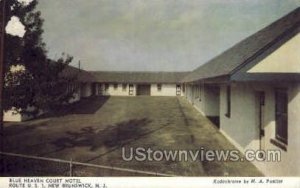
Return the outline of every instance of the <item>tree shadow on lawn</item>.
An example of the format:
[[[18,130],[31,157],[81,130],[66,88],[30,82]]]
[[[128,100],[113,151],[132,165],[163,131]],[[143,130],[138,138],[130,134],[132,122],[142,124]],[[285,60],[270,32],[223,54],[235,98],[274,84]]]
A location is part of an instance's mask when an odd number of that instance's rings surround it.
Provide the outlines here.
[[[58,149],[54,151],[55,152],[63,150],[67,148],[82,147],[89,147],[90,151],[94,151],[101,147],[106,147],[109,151],[96,157],[97,158],[109,153],[114,150],[131,142],[131,141],[135,141],[141,138],[159,130],[169,125],[169,123],[163,125],[155,129],[150,129],[146,127],[153,121],[146,118],[140,119],[134,119],[127,121],[121,122],[114,125],[109,125],[106,129],[102,130],[94,127],[89,126],[83,128],[78,131],[66,131],[67,136],[58,139],[52,142]],[[49,154],[54,152],[52,152],[43,154],[45,155]]]

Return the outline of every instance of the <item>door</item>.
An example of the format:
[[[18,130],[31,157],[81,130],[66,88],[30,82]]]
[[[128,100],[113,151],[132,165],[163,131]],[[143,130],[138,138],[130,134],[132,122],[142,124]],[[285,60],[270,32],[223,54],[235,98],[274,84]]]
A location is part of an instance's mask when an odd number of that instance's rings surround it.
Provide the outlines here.
[[[264,115],[265,97],[265,93],[262,91],[257,91],[256,94],[256,100],[257,118],[257,122],[259,138],[259,150],[264,150],[264,140],[265,136],[264,127]]]
[[[176,85],[176,95],[179,96],[181,95],[181,85]]]
[[[150,96],[150,89],[151,87],[148,83],[147,85],[145,84],[141,85],[138,85],[137,88],[137,95],[145,95]]]
[[[132,96],[134,91],[134,87],[133,84],[129,84],[129,95]]]

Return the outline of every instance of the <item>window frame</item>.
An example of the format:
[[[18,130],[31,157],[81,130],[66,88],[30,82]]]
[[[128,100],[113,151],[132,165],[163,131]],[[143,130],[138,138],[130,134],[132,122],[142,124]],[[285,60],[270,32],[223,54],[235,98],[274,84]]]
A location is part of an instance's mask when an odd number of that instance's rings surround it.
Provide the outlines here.
[[[280,142],[287,145],[288,143],[288,89],[286,88],[275,88],[275,111],[274,109],[275,115],[275,139]],[[285,102],[283,110],[281,107],[279,111],[279,103],[281,103],[277,100],[284,100],[280,102]],[[277,95],[281,95],[283,94],[285,99],[281,99],[277,98],[280,97]],[[283,129],[285,129],[284,131],[286,135],[281,135],[283,134],[279,131]],[[282,118],[284,118],[284,120],[281,119],[281,124],[279,124],[279,119],[278,115],[279,116]],[[282,122],[284,122],[287,124],[282,124]],[[284,127],[279,127],[279,126],[283,126]]]
[[[157,85],[157,91],[160,92],[162,91],[162,84],[160,83],[158,84]]]

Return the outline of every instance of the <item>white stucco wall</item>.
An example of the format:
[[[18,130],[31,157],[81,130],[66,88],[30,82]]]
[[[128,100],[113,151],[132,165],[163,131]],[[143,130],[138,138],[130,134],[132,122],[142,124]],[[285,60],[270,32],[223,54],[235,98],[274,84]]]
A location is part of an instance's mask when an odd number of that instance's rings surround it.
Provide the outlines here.
[[[161,84],[162,88],[161,86],[161,91],[158,91],[157,88],[157,84],[151,84],[151,96],[176,96],[176,84]]]
[[[123,84],[118,84],[118,86],[115,90],[114,85],[115,84],[109,84],[109,88],[106,90],[105,89],[105,84],[101,84],[102,94],[104,96],[136,96],[136,84],[132,84],[133,86],[133,94],[131,95],[129,95],[129,85],[128,83],[125,90],[123,90],[122,85]]]
[[[118,88],[116,89],[114,88],[114,84],[109,84],[109,88],[107,90],[103,89],[105,88],[105,84],[101,84],[102,90],[102,95],[107,96],[136,96],[136,91],[137,85],[135,84],[133,84],[133,95],[129,95],[129,84],[127,84],[126,90],[123,90],[122,85],[123,84],[118,84]],[[157,88],[157,84],[151,84],[150,87],[150,92],[151,96],[176,96],[176,84],[162,84],[162,88],[161,91],[158,91]]]
[[[259,149],[259,129],[256,118],[255,99],[255,94],[253,89],[250,85],[244,84],[231,84],[231,116],[226,118],[225,114],[227,113],[227,99],[226,95],[227,85],[221,85],[220,96],[220,125],[221,131],[225,132],[230,138],[236,142],[235,144],[239,149],[243,151],[247,149]]]
[[[220,107],[218,108],[212,107],[216,105],[207,103],[206,101],[212,101],[215,96],[206,88],[201,90],[202,92],[201,101],[198,100],[196,89],[197,85],[191,86],[192,85],[187,86],[186,97],[201,113],[208,116],[210,110],[205,111],[209,105],[212,108],[219,109],[220,119],[220,130],[237,148],[243,152],[250,149],[257,151],[261,148],[262,150],[267,151],[271,150],[280,151],[281,155],[281,162],[264,162],[254,161],[253,163],[265,174],[269,176],[300,176],[300,162],[298,159],[300,155],[299,149],[300,147],[300,141],[299,137],[300,133],[300,118],[299,114],[300,110],[300,84],[291,84],[279,83],[271,85],[272,84],[254,83],[248,83],[233,83],[231,86],[231,114],[230,118],[225,116],[227,108],[226,85],[222,85],[220,91]],[[289,100],[288,109],[288,139],[287,152],[281,149],[270,142],[270,140],[275,138],[275,96],[274,89],[278,87],[287,87],[288,89]],[[259,111],[258,100],[256,94],[259,90],[265,92],[265,104],[263,107],[263,124],[262,126],[266,134],[259,141]]]
[[[231,87],[231,117],[229,118],[225,116],[226,110],[226,86],[221,86],[220,115],[220,128],[222,133],[239,149],[244,152],[249,149],[256,150],[260,150],[260,144],[261,142],[261,149],[265,151],[272,150],[281,151],[281,162],[262,162],[254,161],[254,164],[265,174],[269,176],[299,176],[300,174],[299,168],[300,164],[298,159],[300,155],[299,149],[300,147],[299,137],[300,131],[299,127],[300,121],[299,115],[300,105],[300,88],[299,84],[279,84],[273,85],[269,84],[249,83],[234,83]],[[288,89],[289,100],[288,109],[288,139],[287,152],[274,145],[269,141],[275,138],[275,97],[274,88],[277,87],[287,87]],[[256,91],[265,91],[265,104],[263,108],[263,126],[265,133],[260,142],[259,138],[259,129],[258,114],[259,114],[256,96]]]

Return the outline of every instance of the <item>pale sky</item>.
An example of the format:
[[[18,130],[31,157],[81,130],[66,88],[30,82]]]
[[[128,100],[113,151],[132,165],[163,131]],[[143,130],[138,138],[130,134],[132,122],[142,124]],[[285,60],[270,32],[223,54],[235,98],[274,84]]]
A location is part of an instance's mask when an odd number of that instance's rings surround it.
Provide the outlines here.
[[[45,20],[44,27],[45,32],[43,36],[51,58],[58,58],[62,52],[75,56],[73,66],[80,60],[83,68],[87,70],[141,71],[191,71],[240,41],[300,6],[300,0],[53,0],[39,0],[38,9],[42,11],[42,16]]]

